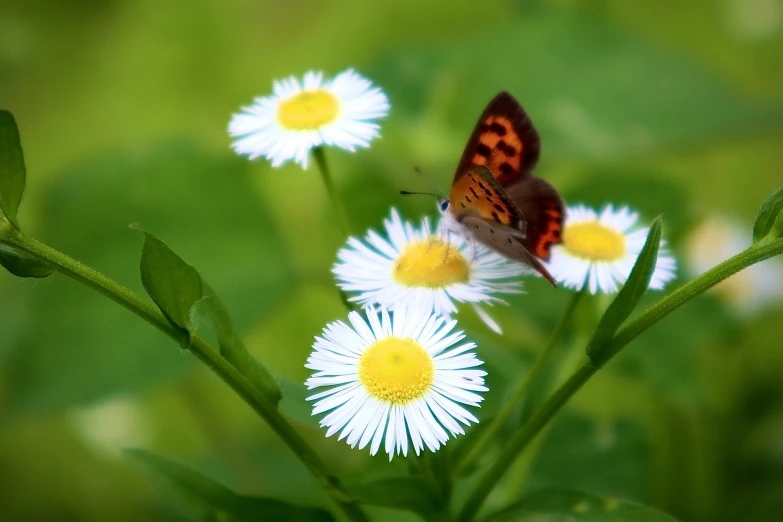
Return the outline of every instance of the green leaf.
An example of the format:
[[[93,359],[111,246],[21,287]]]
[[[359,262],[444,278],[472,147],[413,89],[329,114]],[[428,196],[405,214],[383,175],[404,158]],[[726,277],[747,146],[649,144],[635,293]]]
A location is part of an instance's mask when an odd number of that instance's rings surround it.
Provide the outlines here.
[[[298,506],[272,499],[239,495],[217,482],[187,467],[155,454],[137,449],[131,449],[124,452],[129,461],[137,467],[170,498],[178,501],[185,511],[196,514],[200,518],[214,519],[236,521],[283,520],[297,522],[329,522],[335,520],[330,513],[322,509]]]
[[[614,498],[600,498],[586,493],[570,490],[544,490],[533,493],[514,505],[488,517],[484,522],[503,522],[507,521],[522,522],[677,522],[674,518],[667,514],[645,506]]]
[[[544,140],[543,160],[547,163],[633,157],[663,149],[722,140],[781,124],[780,103],[756,104],[734,93],[716,77],[694,63],[600,17],[542,8],[517,17],[510,15],[492,27],[480,27],[432,44],[397,49],[377,61],[367,72],[396,100],[396,115],[417,115],[416,123],[397,131],[392,128],[385,132],[385,140],[401,140],[425,155],[440,154],[439,161],[451,165],[454,147],[461,147],[485,104],[500,90],[508,90],[521,101]],[[524,67],[509,70],[509,63],[524,63]]]
[[[139,294],[145,293],[133,260],[138,260],[140,243],[127,229],[128,224],[138,220],[158,236],[176,243],[176,253],[193,264],[218,293],[239,333],[255,331],[296,287],[296,268],[266,205],[260,204],[256,184],[258,166],[227,151],[213,155],[202,147],[167,144],[110,152],[58,174],[42,187],[40,194],[26,202],[26,211],[37,218],[36,238],[96,269]],[[118,305],[66,278],[54,277],[41,284],[34,280],[12,281],[0,273],[0,380],[3,384],[3,405],[0,417],[57,412],[112,396],[133,394],[171,381],[197,361],[172,349],[172,340]],[[281,333],[275,351],[292,354],[304,345]],[[268,351],[266,342],[249,347]],[[325,256],[318,264],[331,262]],[[288,360],[282,354],[275,362]],[[258,351],[267,358],[270,352]]]
[[[44,278],[52,275],[55,271],[49,265],[17,254],[5,251],[0,251],[0,264],[15,276],[26,278]]]
[[[8,220],[16,229],[20,229],[17,218],[17,214],[26,184],[26,171],[19,133],[13,114],[5,110],[0,110],[0,209]]]
[[[350,496],[360,503],[387,507],[411,511],[419,514],[427,520],[433,519],[436,514],[441,512],[444,508],[438,504],[436,494],[432,492],[425,482],[417,478],[399,477],[391,477],[355,485],[348,489]]]
[[[753,230],[753,243],[756,243],[766,238],[775,239],[773,238],[783,237],[783,187],[780,187],[773,195],[764,202],[757,216]]]
[[[181,341],[183,348],[187,349],[193,327],[190,314],[196,303],[202,299],[203,293],[201,276],[196,269],[189,265],[170,249],[166,244],[134,223],[131,228],[142,232],[145,236],[140,262],[141,280],[146,291],[172,324],[180,328],[182,335]]]
[[[601,366],[609,352],[609,344],[615,333],[630,315],[633,311],[646,291],[656,265],[658,252],[661,239],[661,216],[658,216],[651,224],[646,241],[625,284],[602,316],[587,347],[587,354],[595,365]]]
[[[203,299],[197,307],[206,317],[211,324],[216,333],[221,355],[233,365],[275,404],[278,404],[282,397],[281,389],[267,368],[251,355],[246,348],[241,338],[234,329],[233,324],[226,310],[210,286],[202,279]]]

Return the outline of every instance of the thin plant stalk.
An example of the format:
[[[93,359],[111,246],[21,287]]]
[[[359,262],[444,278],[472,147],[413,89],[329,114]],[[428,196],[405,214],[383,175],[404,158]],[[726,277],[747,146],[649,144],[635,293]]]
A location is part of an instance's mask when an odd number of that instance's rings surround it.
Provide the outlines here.
[[[783,253],[783,238],[760,242],[688,282],[662,299],[624,327],[619,330],[611,340],[605,358],[600,362],[605,363],[642,333],[672,312],[695,297],[732,275],[754,264]],[[556,391],[508,441],[494,463],[482,476],[468,497],[457,518],[457,522],[467,522],[472,521],[489,494],[519,455],[536,436],[552,419],[576,392],[599,370],[600,366],[591,361],[587,361],[565,382]]]
[[[369,520],[362,508],[350,498],[326,464],[271,402],[213,347],[193,333],[188,350],[234,390],[279,436],[334,499],[349,520],[360,522]],[[40,242],[24,236],[4,225],[0,230],[0,247],[47,264],[62,274],[96,291],[135,314],[177,342],[181,340],[179,332],[174,328],[157,307],[138,296],[130,290],[91,268]]]
[[[346,236],[351,234],[351,231],[347,215],[337,192],[332,178],[330,169],[328,167],[325,154],[323,147],[315,147],[312,151],[313,157],[321,174],[322,179],[330,198],[342,230]]]
[[[538,381],[540,375],[559,343],[572,318],[574,310],[584,292],[580,291],[572,295],[559,322],[544,349],[539,353],[530,370],[511,395],[497,415],[484,431],[480,435],[464,458],[458,463],[457,476],[469,468],[485,451],[487,445],[508,420],[528,394],[533,385]]]

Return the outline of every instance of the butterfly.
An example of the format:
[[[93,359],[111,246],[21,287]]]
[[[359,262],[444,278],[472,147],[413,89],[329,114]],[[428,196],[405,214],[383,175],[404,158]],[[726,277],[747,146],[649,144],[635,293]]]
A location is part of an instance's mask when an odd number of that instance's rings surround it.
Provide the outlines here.
[[[530,173],[538,161],[540,150],[540,138],[527,114],[514,97],[507,92],[502,92],[493,98],[480,117],[459,162],[449,197],[438,202],[441,213],[453,218],[461,232],[466,232],[469,237],[510,259],[528,264],[554,285],[555,281],[540,261],[549,259],[551,247],[561,242],[564,211],[563,202],[556,190],[548,182]]]

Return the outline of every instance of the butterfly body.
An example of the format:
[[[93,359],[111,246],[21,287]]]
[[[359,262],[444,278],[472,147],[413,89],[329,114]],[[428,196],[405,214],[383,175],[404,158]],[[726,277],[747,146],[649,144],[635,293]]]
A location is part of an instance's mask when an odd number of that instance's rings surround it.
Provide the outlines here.
[[[561,241],[564,209],[562,200],[555,189],[543,179],[533,176],[531,172],[538,159],[540,151],[540,139],[530,119],[516,100],[509,93],[501,92],[489,104],[480,118],[470,138],[457,168],[449,198],[440,202],[439,207],[443,214],[451,217],[455,228],[482,244],[513,260],[528,264],[555,285],[554,280],[539,260],[549,259],[551,246]]]

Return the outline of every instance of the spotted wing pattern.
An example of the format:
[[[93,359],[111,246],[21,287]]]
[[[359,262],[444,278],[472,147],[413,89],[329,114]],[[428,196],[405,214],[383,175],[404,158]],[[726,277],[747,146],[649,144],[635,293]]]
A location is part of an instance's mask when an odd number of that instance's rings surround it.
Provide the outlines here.
[[[519,210],[511,200],[486,166],[473,166],[454,182],[450,196],[450,207],[457,221],[461,222],[468,216],[477,217],[521,232],[523,225],[522,217]]]
[[[513,183],[505,189],[508,199],[514,203],[519,210],[525,223],[526,237],[520,241],[528,250],[540,258],[548,261],[552,246],[561,242],[564,212],[563,202],[556,191],[549,183],[542,179],[534,176],[530,176]]]
[[[527,175],[537,162],[540,151],[540,138],[529,117],[513,96],[506,92],[500,92],[489,104],[479,119],[464,151],[456,171],[455,182],[473,166],[487,166],[502,187],[510,183]]]
[[[555,280],[537,258],[526,248],[525,243],[526,236],[522,231],[501,225],[496,222],[476,216],[466,216],[462,222],[471,236],[480,243],[489,248],[510,259],[530,265],[555,286]]]

